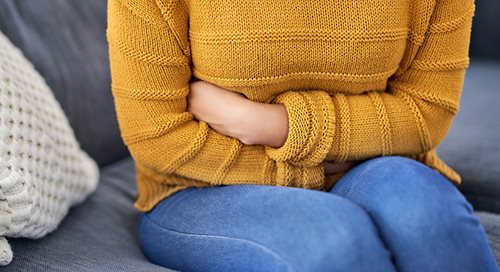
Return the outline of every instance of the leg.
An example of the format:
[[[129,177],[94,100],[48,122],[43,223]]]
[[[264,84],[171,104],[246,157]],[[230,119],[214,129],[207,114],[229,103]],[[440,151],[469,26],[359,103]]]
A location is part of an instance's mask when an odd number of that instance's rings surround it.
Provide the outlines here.
[[[299,188],[248,184],[185,189],[163,200],[151,212],[140,214],[139,225],[139,237],[144,253],[153,263],[170,268],[185,271],[395,271],[388,252],[382,243],[375,227],[368,216],[361,207],[343,198],[324,192]]]
[[[364,162],[352,169],[334,185],[330,192],[347,198],[363,207],[369,214],[379,229],[383,239],[394,256],[396,267],[401,271],[498,271],[495,259],[489,246],[485,232],[477,216],[473,215],[473,207],[464,197],[453,184],[436,171],[419,162],[404,157],[390,156],[375,158]]]

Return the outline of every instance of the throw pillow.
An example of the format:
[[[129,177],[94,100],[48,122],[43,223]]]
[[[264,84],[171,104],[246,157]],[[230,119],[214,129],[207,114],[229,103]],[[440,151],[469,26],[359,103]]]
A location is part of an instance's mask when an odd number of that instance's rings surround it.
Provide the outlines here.
[[[13,259],[13,254],[5,237],[39,238],[56,229],[58,225],[72,206],[80,203],[96,189],[99,172],[97,165],[94,160],[81,150],[62,108],[42,77],[36,72],[33,66],[11,42],[0,31],[0,265],[7,265]]]

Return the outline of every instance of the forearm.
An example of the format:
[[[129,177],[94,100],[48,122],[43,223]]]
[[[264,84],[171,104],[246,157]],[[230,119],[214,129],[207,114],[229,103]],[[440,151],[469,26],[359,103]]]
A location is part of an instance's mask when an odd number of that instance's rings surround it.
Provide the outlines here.
[[[240,140],[246,144],[255,144],[276,147],[281,147],[287,139],[289,129],[287,111],[284,105],[278,104],[268,104],[249,101],[252,105],[248,108],[249,110],[245,116],[243,116],[241,126],[242,135]]]
[[[243,96],[224,89],[215,85],[202,81],[195,84],[191,84],[191,91],[187,98],[189,111],[199,120],[206,122],[214,129],[220,133],[240,140],[247,147],[250,145],[261,145],[279,148],[286,142],[290,128],[288,118],[289,113],[284,105],[280,104],[269,104],[252,101]],[[326,161],[323,164],[325,174],[334,174],[340,172],[345,172],[357,163],[345,163],[339,164]]]
[[[225,89],[216,85],[203,81],[190,82],[190,92],[187,98],[187,110],[192,113],[196,119],[207,123],[214,129],[220,133],[235,138],[248,145],[263,145],[275,147],[281,147],[286,140],[289,131],[287,111],[284,105],[278,104],[269,104],[256,102],[248,99],[243,95]]]
[[[226,123],[226,131],[233,131],[233,137],[237,138],[245,144],[252,145],[264,145],[279,148],[285,143],[288,136],[289,127],[288,118],[288,114],[285,106],[281,104],[272,104],[260,103],[249,100],[245,100],[240,107],[241,110],[239,118],[230,118]],[[357,162],[336,163],[327,161],[323,161],[325,175],[329,175],[347,171],[356,165]],[[235,119],[232,122],[230,119]]]
[[[290,129],[287,140],[281,148],[266,147],[266,152],[273,160],[289,162],[301,166],[312,166],[324,160],[333,160],[338,162],[367,159],[375,156],[394,155],[422,155],[436,149],[445,136],[458,110],[465,70],[468,65],[468,49],[474,5],[473,1],[465,1],[463,5],[456,6],[452,1],[438,2],[435,11],[437,15],[432,16],[421,44],[403,69],[389,78],[385,90],[368,90],[362,93],[354,94],[315,89],[284,92],[270,102],[284,104],[289,112],[289,125]],[[453,16],[441,16],[443,11]]]

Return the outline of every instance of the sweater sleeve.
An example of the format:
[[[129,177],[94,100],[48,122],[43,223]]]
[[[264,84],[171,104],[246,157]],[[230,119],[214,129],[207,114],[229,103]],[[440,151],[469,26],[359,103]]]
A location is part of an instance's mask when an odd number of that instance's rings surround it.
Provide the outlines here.
[[[245,145],[237,139],[221,134],[214,130],[205,122],[196,120],[190,112],[186,111],[187,105],[186,97],[189,92],[189,82],[191,77],[190,60],[190,50],[188,36],[188,14],[184,1],[174,0],[109,0],[108,5],[108,24],[107,33],[112,81],[112,91],[121,135],[135,162],[158,172],[177,175],[212,184],[231,184],[254,183],[322,189],[324,181],[324,171],[321,165],[313,167],[295,166],[287,162],[276,162],[268,157],[263,145]]]
[[[297,165],[312,166],[328,159],[339,162],[360,160],[383,155],[414,155],[427,152],[435,148],[445,136],[459,108],[459,103],[465,72],[469,62],[468,54],[472,20],[474,13],[474,0],[460,1],[456,0],[438,1],[431,16],[423,39],[407,69],[389,79],[385,91],[370,91],[356,95],[347,95],[339,93],[330,94],[321,90],[288,91],[276,96],[272,103],[284,104],[288,112],[289,122],[289,135],[283,146],[276,148],[266,146],[266,153],[272,158],[278,161],[287,161]]]

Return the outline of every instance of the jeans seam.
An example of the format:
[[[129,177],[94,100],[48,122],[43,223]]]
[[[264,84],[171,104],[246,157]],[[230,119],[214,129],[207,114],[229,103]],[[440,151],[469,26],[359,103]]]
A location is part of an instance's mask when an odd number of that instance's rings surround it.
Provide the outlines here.
[[[218,238],[223,239],[234,240],[247,243],[262,249],[266,252],[280,261],[286,265],[287,271],[291,272],[295,271],[289,262],[283,259],[278,253],[262,244],[247,239],[231,237],[217,235],[205,234],[200,234],[184,232],[179,231],[166,228],[166,227],[162,226],[155,222],[150,218],[148,214],[144,214],[145,219],[146,219],[154,225],[163,230],[172,232],[177,233],[183,235],[205,237]]]

